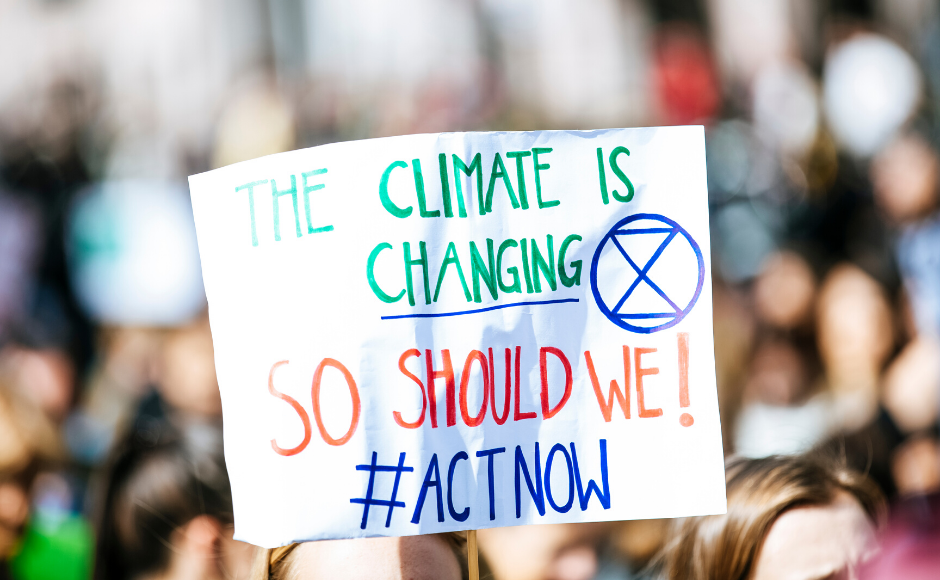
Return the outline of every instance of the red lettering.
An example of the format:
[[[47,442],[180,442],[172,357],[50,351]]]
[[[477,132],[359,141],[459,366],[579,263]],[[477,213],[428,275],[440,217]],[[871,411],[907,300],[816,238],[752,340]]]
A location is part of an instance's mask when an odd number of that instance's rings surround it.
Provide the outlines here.
[[[561,350],[554,347],[541,347],[540,353],[541,395],[542,411],[543,419],[549,419],[556,415],[563,407],[569,399],[572,389],[572,370],[569,362]],[[556,356],[562,363],[565,370],[566,378],[564,395],[554,408],[550,408],[549,404],[548,381],[547,356],[549,354]]]
[[[288,449],[284,449],[278,446],[274,438],[270,442],[273,450],[278,454],[284,456],[293,456],[303,451],[310,441],[312,433],[309,416],[303,407],[293,398],[285,394],[278,391],[273,384],[273,377],[276,369],[290,362],[285,360],[274,364],[269,371],[268,388],[270,394],[290,404],[302,421],[304,428],[304,437],[302,441],[298,446]]]
[[[490,383],[490,401],[492,414],[493,418],[498,425],[503,425],[508,418],[512,399],[511,391],[512,387],[511,369],[512,363],[512,352],[510,348],[505,348],[505,391],[503,411],[502,415],[498,414],[496,408],[495,383],[495,363],[493,353],[493,349],[489,347]]]
[[[515,403],[514,412],[514,421],[518,421],[526,419],[537,418],[537,412],[520,412],[520,386],[521,364],[521,346],[515,346],[515,386],[514,399]]]
[[[689,384],[689,333],[677,333],[678,349],[679,388],[680,407],[684,408],[690,406],[689,392],[688,388]]]
[[[452,426],[456,424],[455,379],[449,351],[448,349],[442,349],[443,370],[435,371],[433,367],[433,358],[431,350],[425,350],[427,376],[426,381],[428,398],[430,405],[430,412],[432,428],[437,428],[437,413],[435,379],[444,378],[446,390],[446,414],[447,426]]]
[[[629,395],[630,373],[629,346],[623,345],[623,352],[625,387],[625,392],[621,390],[616,380],[611,379],[607,401],[604,399],[592,359],[589,351],[585,351],[585,359],[594,391],[602,414],[606,423],[612,420],[612,412],[614,401],[617,401],[624,415],[625,419],[630,419],[630,400]]]
[[[328,445],[340,446],[348,442],[354,433],[358,424],[360,413],[360,400],[356,384],[351,374],[343,364],[333,358],[324,358],[318,366],[314,375],[312,387],[312,398],[314,415],[321,436]],[[319,395],[323,371],[327,366],[335,368],[343,374],[350,392],[353,407],[350,427],[344,436],[338,439],[332,438],[323,425],[319,401]]]
[[[490,377],[488,369],[488,364],[486,356],[479,350],[472,350],[466,359],[461,377],[460,388],[460,408],[462,417],[465,424],[470,427],[475,427],[480,425],[483,421],[485,417],[490,388]],[[469,416],[468,405],[468,387],[472,365],[475,360],[479,363],[482,371],[484,384],[483,393],[484,393],[483,400],[480,410],[475,417]]]
[[[412,423],[404,421],[400,412],[393,410],[393,416],[395,421],[399,426],[410,429],[414,429],[419,427],[424,423],[427,406],[427,397],[424,385],[419,378],[406,369],[405,364],[406,359],[413,357],[420,357],[420,351],[417,349],[411,349],[406,351],[401,355],[398,365],[401,372],[417,384],[421,392],[422,400],[422,410],[418,420]]]
[[[634,348],[634,364],[636,379],[638,413],[640,418],[650,418],[662,416],[663,412],[661,408],[651,409],[646,409],[644,395],[643,377],[658,374],[660,370],[656,367],[648,368],[641,368],[641,356],[644,354],[654,353],[658,350],[654,348]]]

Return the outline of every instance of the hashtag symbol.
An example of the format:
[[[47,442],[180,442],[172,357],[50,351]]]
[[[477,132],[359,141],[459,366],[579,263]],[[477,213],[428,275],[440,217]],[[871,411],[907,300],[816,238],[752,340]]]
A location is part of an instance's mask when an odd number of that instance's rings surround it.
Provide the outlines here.
[[[370,471],[368,487],[365,498],[352,498],[349,502],[364,505],[363,514],[360,529],[365,529],[367,525],[370,506],[387,506],[388,510],[385,528],[390,527],[393,509],[398,506],[404,508],[406,504],[400,501],[396,501],[401,476],[402,472],[413,472],[414,468],[404,466],[406,452],[400,453],[398,465],[377,465],[377,452],[373,451],[371,464],[356,465],[356,471]],[[395,472],[395,480],[390,500],[383,500],[373,499],[375,478],[376,472]]]

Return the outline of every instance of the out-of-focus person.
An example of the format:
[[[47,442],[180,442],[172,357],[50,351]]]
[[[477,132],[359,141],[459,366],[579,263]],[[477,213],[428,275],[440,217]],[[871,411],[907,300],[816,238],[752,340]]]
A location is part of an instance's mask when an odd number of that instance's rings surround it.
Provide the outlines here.
[[[860,574],[860,580],[885,580],[897,578],[908,580],[926,580],[936,578],[940,565],[940,445],[934,435],[923,434],[910,437],[896,449],[892,456],[891,470],[900,498],[893,504],[887,528],[881,539],[881,549],[876,557],[864,566]]]
[[[928,216],[935,207],[937,199],[938,174],[940,167],[936,153],[924,139],[914,134],[906,134],[895,139],[875,157],[871,166],[871,176],[876,202],[890,220],[899,224],[916,220]]]
[[[817,306],[817,329],[819,350],[823,365],[827,384],[832,396],[834,420],[840,431],[851,431],[860,428],[873,419],[878,409],[878,384],[881,373],[895,343],[894,330],[891,307],[881,286],[860,268],[849,264],[840,264],[833,268],[823,281]]]
[[[75,387],[75,371],[73,363],[67,354],[60,349],[53,346],[41,346],[37,347],[8,344],[0,354],[0,364],[10,376],[13,386],[24,396],[32,400],[37,407],[52,421],[59,423],[64,419],[72,403]]]
[[[178,423],[200,423],[208,425],[220,423],[221,403],[215,372],[212,341],[207,319],[200,318],[184,325],[167,329],[156,328],[114,327],[102,332],[101,347],[102,357],[80,400],[78,409],[70,418],[66,426],[71,454],[78,460],[93,465],[103,462],[116,437],[133,421],[140,405],[159,408],[154,411],[161,419],[168,417]]]
[[[748,457],[761,457],[776,454],[793,454],[807,451],[827,436],[831,430],[830,405],[825,392],[819,392],[817,374],[812,350],[789,338],[767,334],[758,339],[750,364],[749,376],[744,388],[745,403],[736,425],[735,452]]]
[[[323,578],[338,580],[460,580],[467,577],[464,537],[458,532],[415,536],[337,540],[297,543],[277,548],[258,551],[249,580],[317,580]]]
[[[37,475],[45,464],[61,457],[61,447],[55,427],[35,402],[8,386],[4,377],[0,375],[0,579],[24,577],[23,543],[31,513],[30,493]],[[80,561],[59,561],[61,578],[81,577],[85,563]]]
[[[781,457],[775,456],[758,459],[730,459],[726,469],[728,504],[727,514],[676,520],[670,541],[658,559],[658,566],[664,578],[671,580],[766,580],[801,578],[839,578],[856,579],[859,567],[877,552],[876,531],[886,514],[883,497],[875,484],[861,475],[837,464],[818,457],[802,456]]]
[[[886,530],[881,539],[881,548],[878,554],[860,569],[859,580],[932,580],[936,578],[940,569],[940,495],[935,493],[927,496],[916,496],[907,498],[892,507],[890,520]]]
[[[885,373],[881,396],[883,405],[899,429],[906,434],[913,434],[926,431],[935,426],[940,416],[940,343],[936,338],[928,336],[924,337],[918,336],[908,343],[891,363]]]
[[[214,353],[212,338],[207,317],[203,317],[187,325],[170,330],[165,339],[163,346],[157,388],[163,400],[174,410],[190,419],[205,420],[213,420],[221,416],[222,411],[220,393],[215,371]]]
[[[886,365],[896,347],[896,326],[885,288],[859,267],[845,263],[833,268],[824,280],[817,306],[817,339],[826,382],[828,401],[829,437],[817,446],[829,453],[838,453],[854,469],[864,471],[890,497],[894,495],[897,486],[891,475],[891,456],[903,437],[891,413],[885,410],[883,388]]]
[[[743,456],[754,457],[805,452],[830,433],[829,405],[826,393],[820,387],[819,364],[812,335],[813,309],[816,301],[817,285],[814,273],[805,259],[794,251],[782,251],[769,256],[753,285],[753,303],[759,330],[753,344],[751,357],[742,395],[744,405],[735,425],[731,426],[735,433],[735,452]]]
[[[111,327],[100,330],[96,347],[98,355],[97,360],[85,382],[75,409],[67,421],[65,428],[70,453],[75,460],[87,465],[100,465],[105,461],[112,445],[121,431],[132,419],[140,399],[153,388],[156,379],[163,336],[163,331],[153,328],[129,327]]]
[[[927,141],[913,133],[900,136],[892,142],[872,161],[871,174],[875,198],[884,215],[898,230],[897,246],[895,250],[905,289],[910,299],[916,327],[920,334],[940,336],[940,216],[937,212],[938,190],[940,183],[940,158]]]
[[[762,322],[779,329],[788,330],[800,327],[810,321],[817,289],[817,283],[812,269],[805,259],[795,252],[789,251],[781,251],[769,257],[754,284],[754,297],[755,309]]]
[[[251,548],[231,538],[232,509],[228,477],[215,445],[199,432],[181,432],[166,423],[160,424],[151,417],[149,421],[138,421],[114,450],[99,499],[97,529],[98,543],[93,577],[98,580],[223,580],[245,577],[250,563]]]
[[[599,568],[598,548],[604,536],[614,529],[611,525],[603,523],[585,524],[558,524],[496,528],[481,530],[479,534],[481,549],[495,578],[502,580],[588,580],[595,577]]]

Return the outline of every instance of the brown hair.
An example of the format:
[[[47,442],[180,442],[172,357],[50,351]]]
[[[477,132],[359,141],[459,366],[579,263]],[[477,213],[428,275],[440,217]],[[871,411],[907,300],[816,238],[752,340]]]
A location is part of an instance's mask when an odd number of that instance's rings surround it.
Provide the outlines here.
[[[298,580],[294,567],[297,560],[292,556],[300,543],[294,543],[273,549],[259,549],[247,580]],[[447,533],[437,534],[453,551],[460,565],[462,578],[467,578],[466,543],[466,535],[461,532],[449,532]]]
[[[883,521],[886,509],[882,493],[872,481],[839,463],[816,456],[774,457],[759,459],[731,459],[726,466],[728,508],[726,514],[675,520],[671,539],[657,560],[656,566],[661,568],[662,576],[669,580],[746,580],[758,558],[763,541],[771,526],[782,513],[797,506],[827,505],[833,502],[839,492],[847,492],[853,496],[876,525]]]
[[[97,542],[93,579],[98,580],[123,580],[137,578],[165,571],[171,562],[171,540],[173,532],[198,516],[207,515],[224,524],[232,520],[229,482],[221,460],[212,450],[203,449],[173,428],[153,422],[148,431],[134,429],[116,444],[101,492],[97,517]]]

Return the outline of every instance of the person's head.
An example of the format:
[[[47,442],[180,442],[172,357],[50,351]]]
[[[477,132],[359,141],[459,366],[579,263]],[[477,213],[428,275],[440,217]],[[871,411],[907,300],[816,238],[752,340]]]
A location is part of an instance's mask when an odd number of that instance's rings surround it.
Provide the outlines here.
[[[64,419],[72,402],[74,392],[75,370],[73,362],[65,351],[55,346],[41,346],[9,345],[0,354],[0,365],[12,386],[29,399],[53,421],[59,422]]]
[[[158,388],[163,399],[175,409],[185,414],[204,417],[214,417],[221,414],[221,402],[219,388],[216,376],[212,338],[207,319],[203,318],[189,325],[174,329],[170,331],[163,346],[162,359]]]
[[[596,576],[599,566],[599,550],[604,539],[614,528],[606,522],[529,525],[481,529],[478,535],[482,552],[490,569],[496,578],[510,578],[514,580],[587,580]]]
[[[818,333],[819,351],[830,385],[837,390],[858,389],[874,385],[894,344],[893,326],[891,306],[882,287],[859,267],[848,263],[835,265],[823,282],[816,308],[816,328]]]
[[[768,333],[757,338],[749,369],[749,375],[745,388],[745,396],[747,400],[780,406],[795,405],[804,400],[809,393],[816,376],[816,366],[811,345],[802,344],[786,336]]]
[[[466,577],[465,540],[461,534],[447,533],[415,536],[337,540],[297,543],[282,547],[258,552],[249,580],[459,580]]]
[[[214,452],[201,448],[197,437],[184,437],[170,429],[155,430],[135,431],[117,447],[112,460],[99,507],[98,540],[94,578],[99,580],[169,579],[220,579],[228,576],[226,556],[230,548],[226,528],[232,517],[230,491],[224,467]]]
[[[17,389],[10,387],[4,377],[0,374],[0,563],[7,559],[15,549],[23,533],[29,514],[29,491],[36,475],[44,463],[54,461],[63,455],[56,428],[35,401],[25,396]]]
[[[677,520],[670,541],[658,560],[665,577],[671,580],[749,580],[854,578],[856,566],[874,552],[874,527],[882,521],[885,507],[881,492],[870,480],[835,463],[816,457],[799,456],[730,460],[726,470],[728,506],[726,514]]]
[[[871,168],[871,175],[876,201],[888,218],[896,222],[903,222],[915,220],[927,214],[935,208],[937,201],[937,187],[940,180],[940,160],[929,143],[915,134],[911,133],[897,138],[884,149],[874,158]]]
[[[817,285],[813,271],[807,261],[794,251],[781,251],[770,256],[764,263],[761,271],[755,281],[753,290],[755,311],[760,320],[771,327],[782,329],[791,329],[802,325],[811,317],[813,303],[816,297]]]

